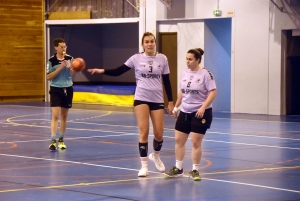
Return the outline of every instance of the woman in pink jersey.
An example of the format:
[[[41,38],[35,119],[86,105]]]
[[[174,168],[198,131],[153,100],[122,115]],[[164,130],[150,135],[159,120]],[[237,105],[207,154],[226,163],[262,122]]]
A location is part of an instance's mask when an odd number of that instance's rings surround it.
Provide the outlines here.
[[[212,74],[207,70],[199,65],[204,51],[200,48],[188,50],[186,57],[187,69],[183,71],[180,81],[180,89],[176,103],[173,112],[173,116],[177,119],[175,127],[175,148],[176,162],[174,167],[167,173],[165,173],[165,178],[183,176],[183,170],[182,165],[185,153],[185,144],[191,132],[192,154],[192,158],[193,166],[192,171],[188,174],[196,181],[201,180],[199,173],[199,167],[202,154],[202,150],[201,143],[208,128],[209,130],[212,120],[212,103],[216,95],[216,84]],[[178,116],[178,107],[182,106]]]
[[[118,76],[133,68],[134,68],[135,72],[136,83],[137,85],[134,100],[134,110],[138,124],[140,134],[139,141],[139,149],[141,164],[142,166],[138,174],[139,177],[144,177],[148,175],[148,168],[147,161],[148,151],[149,121],[149,116],[152,121],[154,135],[153,146],[154,152],[149,155],[149,159],[153,161],[159,171],[165,171],[165,167],[160,158],[160,153],[163,143],[164,113],[164,108],[163,87],[162,80],[164,83],[165,89],[168,99],[168,114],[171,115],[174,108],[172,96],[172,91],[169,76],[170,70],[166,56],[155,51],[156,43],[155,36],[149,32],[145,32],[142,38],[142,45],[144,49],[144,52],[133,55],[121,66],[117,68],[108,70],[102,69],[87,69],[91,74],[98,73],[113,76]]]

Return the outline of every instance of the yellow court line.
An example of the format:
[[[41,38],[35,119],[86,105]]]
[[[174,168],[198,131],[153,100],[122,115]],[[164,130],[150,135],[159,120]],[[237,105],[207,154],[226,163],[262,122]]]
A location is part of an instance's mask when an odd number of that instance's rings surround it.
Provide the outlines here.
[[[269,168],[254,169],[246,170],[241,170],[231,171],[217,172],[205,173],[201,173],[201,175],[210,175],[223,174],[238,173],[248,172],[263,171],[281,170],[284,169],[296,169],[300,168],[300,166],[292,166],[290,167],[285,167]]]
[[[165,179],[165,177],[161,176],[160,177],[142,178],[119,180],[114,180],[99,182],[82,183],[74,184],[61,185],[53,186],[47,186],[34,188],[24,189],[16,189],[4,190],[0,191],[0,193],[11,192],[23,191],[28,190],[35,190],[48,189],[63,188],[67,187],[84,186],[96,185],[101,184],[105,184],[122,182],[126,182],[142,180],[162,179]],[[249,170],[231,171],[223,172],[205,173],[200,174],[202,175],[221,174],[235,173],[238,172],[244,172],[263,171],[269,171],[281,169],[295,169],[300,168],[300,166],[294,166],[290,167],[286,167],[270,168],[255,169]],[[184,175],[182,176],[184,177],[188,177],[190,176]],[[205,180],[206,179],[211,180],[207,178],[201,178]]]
[[[37,114],[31,114],[27,115],[15,116],[8,118],[7,117],[7,122],[11,123],[15,123],[11,121],[12,119],[24,117],[33,116],[37,115],[41,115],[52,114],[50,113],[41,113]],[[107,116],[108,115],[112,113],[112,111],[107,111],[107,113],[102,115],[98,115],[97,117]],[[23,124],[26,125],[30,125],[28,124]],[[90,117],[89,117],[87,118],[92,118]]]
[[[32,190],[50,189],[62,188],[69,187],[82,186],[86,186],[102,184],[115,183],[122,182],[126,182],[142,180],[147,180],[163,178],[165,177],[152,177],[150,178],[140,178],[132,179],[118,180],[114,180],[99,182],[86,183],[70,184],[65,185],[51,186],[47,186],[32,188],[13,189],[5,190],[1,190],[0,193],[13,192],[21,191]]]
[[[226,120],[243,121],[243,120],[246,121],[263,122],[263,123],[267,122],[274,123],[291,124],[300,124],[299,122],[285,122],[274,120],[269,120],[271,121],[265,120],[260,120],[250,119],[228,118],[214,117],[214,119]],[[35,106],[17,105],[4,105],[6,106],[10,106],[17,107],[15,106],[21,107],[38,108],[44,109],[49,107],[39,106]],[[92,109],[88,109],[72,108],[72,111],[76,110],[89,111],[97,112],[100,111],[107,111],[105,110],[96,110],[96,111]],[[120,111],[115,111],[113,112],[120,113],[132,113],[134,112]],[[92,105],[96,105],[98,104],[89,104]],[[111,106],[109,105],[104,105],[105,106]],[[103,105],[102,103],[98,105]],[[88,103],[87,105],[89,105]],[[126,108],[128,108],[127,106]]]
[[[70,111],[71,112],[75,110],[78,110],[84,112],[97,112],[101,111],[99,112],[103,111],[104,112],[108,110],[89,109],[85,109],[75,108],[72,107]],[[15,106],[22,107],[34,108],[42,109],[49,108],[50,110],[50,106],[48,107],[47,105],[46,107],[42,106],[33,106],[17,105],[4,105],[6,106],[10,106],[17,107]],[[132,112],[130,111],[131,112],[123,111],[113,111],[116,113],[133,113],[133,110]],[[108,105],[98,104],[101,106],[114,106],[112,105]],[[96,104],[90,104],[93,105],[98,105]],[[85,105],[87,105],[86,103]],[[126,108],[128,108],[127,106]]]

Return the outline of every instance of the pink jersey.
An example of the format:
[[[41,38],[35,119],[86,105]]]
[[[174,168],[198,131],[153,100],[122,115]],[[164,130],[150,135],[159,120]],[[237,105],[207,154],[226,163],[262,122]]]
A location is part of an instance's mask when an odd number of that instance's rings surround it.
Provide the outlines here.
[[[209,94],[209,91],[216,89],[216,84],[212,74],[207,70],[203,68],[202,69],[195,72],[190,71],[190,69],[187,69],[182,73],[180,81],[180,89],[182,93],[183,98],[182,99],[182,106],[181,110],[186,113],[190,113],[195,112],[200,108],[207,98]],[[213,104],[211,104],[206,108],[211,108]]]
[[[167,57],[164,55],[159,53],[155,56],[147,56],[143,53],[139,53],[130,57],[125,63],[125,65],[131,68],[135,68],[135,76],[137,85],[134,99],[137,100],[158,103],[163,103],[164,101],[163,95],[162,78],[162,74],[169,74],[170,72]]]

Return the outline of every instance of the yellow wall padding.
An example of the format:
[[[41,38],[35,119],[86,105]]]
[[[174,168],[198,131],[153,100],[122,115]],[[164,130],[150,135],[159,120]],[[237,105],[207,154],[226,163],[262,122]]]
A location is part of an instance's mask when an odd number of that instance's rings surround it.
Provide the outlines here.
[[[132,107],[133,105],[134,99],[134,95],[123,95],[105,94],[101,94],[89,92],[74,92],[73,98],[73,102],[76,103],[92,103],[110,105],[123,106],[127,106]]]

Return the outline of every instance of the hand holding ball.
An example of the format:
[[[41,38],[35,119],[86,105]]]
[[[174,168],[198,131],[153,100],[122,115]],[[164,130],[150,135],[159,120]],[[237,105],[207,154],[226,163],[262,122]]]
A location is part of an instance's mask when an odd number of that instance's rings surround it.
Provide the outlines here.
[[[72,69],[76,72],[80,72],[84,69],[86,65],[84,60],[81,58],[75,58],[72,62],[71,67],[72,65]]]

